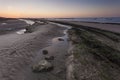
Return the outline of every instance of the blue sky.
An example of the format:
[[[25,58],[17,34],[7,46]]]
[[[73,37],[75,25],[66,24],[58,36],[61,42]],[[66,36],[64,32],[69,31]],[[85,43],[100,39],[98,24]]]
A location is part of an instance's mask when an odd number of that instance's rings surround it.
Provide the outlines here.
[[[119,11],[120,5],[120,0],[0,0],[0,16],[13,17],[47,17],[51,18],[56,17],[113,17],[120,16],[120,9]]]

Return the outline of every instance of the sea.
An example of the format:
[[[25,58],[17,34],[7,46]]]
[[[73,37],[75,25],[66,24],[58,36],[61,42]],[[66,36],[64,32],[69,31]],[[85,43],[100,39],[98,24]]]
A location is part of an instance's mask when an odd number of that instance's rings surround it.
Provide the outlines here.
[[[90,22],[94,22],[107,23],[120,23],[120,17],[102,17],[100,18],[55,18],[52,20],[57,20],[70,21],[77,21]]]

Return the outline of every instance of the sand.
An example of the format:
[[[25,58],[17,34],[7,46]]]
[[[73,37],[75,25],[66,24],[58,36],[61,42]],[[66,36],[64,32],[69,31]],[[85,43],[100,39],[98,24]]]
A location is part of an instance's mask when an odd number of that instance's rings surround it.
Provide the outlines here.
[[[8,34],[0,35],[0,80],[32,80],[36,79],[38,80],[39,77],[34,77],[37,76],[32,72],[31,68],[31,65],[34,63],[36,58],[38,54],[40,54],[41,49],[42,49],[51,45],[52,45],[52,39],[56,37],[60,37],[64,35],[63,32],[66,28],[61,27],[51,24],[47,24],[45,25],[39,25],[37,30],[31,33],[21,34],[17,34],[16,32],[18,31],[14,31]],[[53,78],[55,78],[54,74],[53,74],[48,78],[52,78],[51,79],[54,80]],[[47,80],[47,78],[43,77],[42,76],[42,80]],[[64,47],[64,45],[61,45],[63,46],[62,49],[63,51],[64,49],[66,50]],[[61,46],[56,46],[57,49],[56,50]],[[57,53],[56,51],[54,52],[50,52],[53,53]],[[31,77],[32,75],[35,75],[35,76]],[[44,76],[47,74],[43,74]],[[59,49],[58,52],[60,53]],[[51,73],[46,73],[49,74]],[[64,53],[66,53],[65,51]],[[63,62],[65,62],[64,60]],[[53,73],[55,73],[54,71]],[[40,78],[39,80],[41,80]],[[58,80],[58,77],[57,78]]]

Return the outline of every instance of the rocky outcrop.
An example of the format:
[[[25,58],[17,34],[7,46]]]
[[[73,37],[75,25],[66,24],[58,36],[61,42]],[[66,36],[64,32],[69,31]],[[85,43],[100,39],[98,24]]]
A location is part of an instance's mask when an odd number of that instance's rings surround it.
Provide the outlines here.
[[[76,44],[80,42],[81,40],[80,36],[75,34],[79,33],[80,30],[75,28],[72,28],[68,30],[69,35],[68,35],[69,37],[69,41],[71,41],[71,43],[75,43]]]
[[[24,33],[31,33],[35,31],[40,24],[41,26],[41,23],[36,22],[32,25],[30,25],[26,26],[26,32]]]
[[[69,36],[70,44],[71,42],[70,48],[68,52],[69,53],[66,65],[67,67],[67,72],[66,79],[69,80],[119,80],[120,78],[120,69],[119,65],[120,55],[120,51],[115,49],[108,45],[103,43],[104,39],[103,41],[101,41],[94,35],[97,35],[88,30],[77,28],[73,28],[69,30],[68,31]]]
[[[34,65],[32,67],[33,72],[42,72],[51,71],[53,69],[53,65],[49,62],[46,60],[41,60],[41,61]]]

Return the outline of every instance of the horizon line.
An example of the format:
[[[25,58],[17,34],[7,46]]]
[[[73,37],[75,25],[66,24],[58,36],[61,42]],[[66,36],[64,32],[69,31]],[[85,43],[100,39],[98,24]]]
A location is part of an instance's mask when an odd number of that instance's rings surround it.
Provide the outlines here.
[[[77,18],[117,18],[118,17],[119,19],[120,16],[116,16],[106,17],[102,16],[104,17],[50,17],[48,18],[52,18],[56,19],[54,18],[59,19],[71,19],[74,18],[72,19]],[[0,18],[47,18],[45,17],[8,17],[0,16]]]

